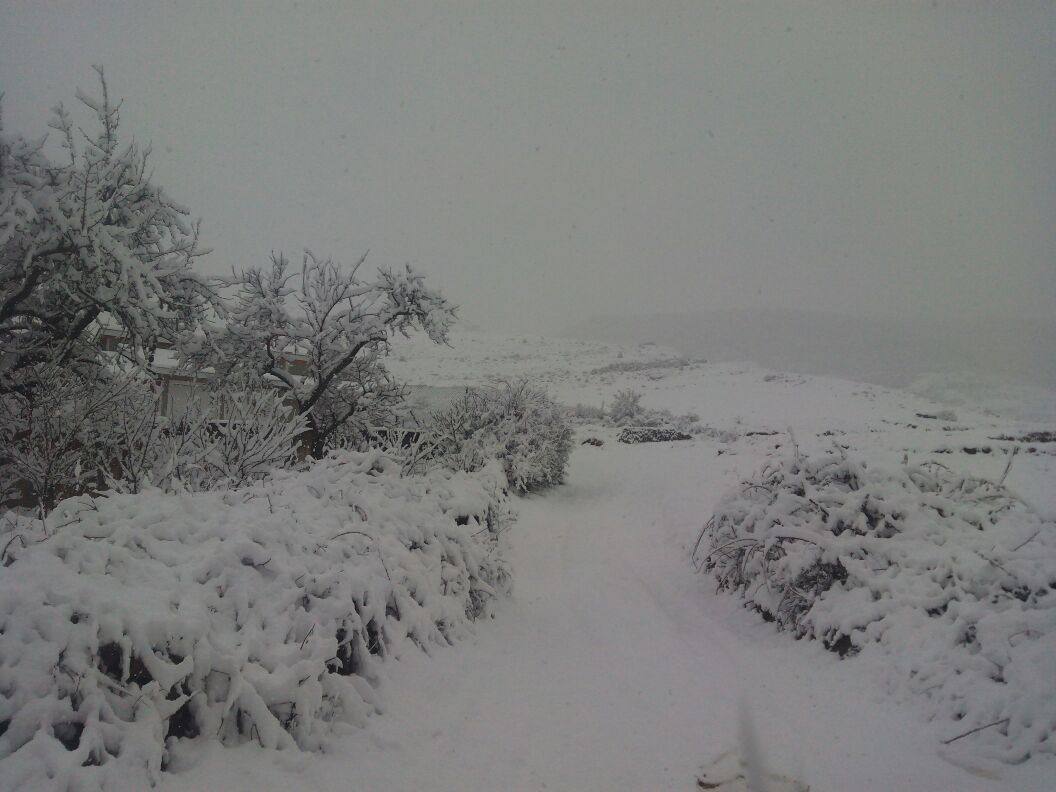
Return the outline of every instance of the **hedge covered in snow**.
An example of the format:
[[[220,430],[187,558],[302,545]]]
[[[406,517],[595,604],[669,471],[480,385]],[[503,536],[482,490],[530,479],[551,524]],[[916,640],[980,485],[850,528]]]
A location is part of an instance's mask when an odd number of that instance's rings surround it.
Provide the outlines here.
[[[329,737],[363,721],[380,706],[375,689],[380,661],[411,644],[423,649],[460,639],[509,587],[509,572],[502,553],[502,530],[510,519],[501,471],[489,469],[473,474],[441,470],[401,478],[399,466],[379,453],[336,452],[303,472],[277,471],[271,479],[240,490],[179,495],[156,492],[65,500],[48,516],[46,539],[38,522],[8,517],[0,585],[0,789],[103,789],[119,781],[143,788],[165,768],[187,762],[193,738],[233,744],[251,740],[271,749],[325,749]]]
[[[1042,517],[1000,483],[959,475],[935,461],[884,468],[838,449],[830,453],[775,461],[723,498],[698,538],[693,554],[698,567],[715,576],[719,590],[738,593],[760,614],[800,637],[815,638],[840,654],[878,657],[895,687],[925,697],[932,715],[960,721],[950,729],[953,740],[965,735],[1006,761],[1021,761],[1034,752],[1056,753],[1056,523]]]

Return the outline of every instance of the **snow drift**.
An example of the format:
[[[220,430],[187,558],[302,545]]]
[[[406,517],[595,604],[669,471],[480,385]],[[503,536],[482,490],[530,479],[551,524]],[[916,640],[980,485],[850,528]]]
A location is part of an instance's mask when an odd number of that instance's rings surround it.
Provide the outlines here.
[[[241,490],[182,495],[156,493],[68,499],[49,516],[50,537],[33,543],[29,521],[18,522],[3,536],[5,568],[0,579],[0,787],[66,790],[146,786],[164,769],[188,760],[192,738],[235,744],[249,740],[277,749],[324,750],[331,735],[361,723],[381,706],[377,694],[379,661],[410,644],[425,649],[461,638],[510,586],[500,535],[510,519],[501,470],[488,469],[474,474],[437,470],[422,476],[401,477],[398,464],[377,452],[333,454],[302,472],[277,472],[272,479]]]
[[[1045,519],[1000,483],[959,475],[935,461],[891,467],[873,465],[838,448],[831,453],[772,462],[722,500],[693,548],[696,563],[716,577],[719,590],[738,592],[765,618],[801,637],[815,638],[842,655],[861,653],[879,659],[896,687],[925,697],[932,715],[959,720],[950,741],[968,736],[1005,761],[1021,761],[1034,752],[1056,753],[1056,702],[1051,693],[1056,674],[1056,523]]]

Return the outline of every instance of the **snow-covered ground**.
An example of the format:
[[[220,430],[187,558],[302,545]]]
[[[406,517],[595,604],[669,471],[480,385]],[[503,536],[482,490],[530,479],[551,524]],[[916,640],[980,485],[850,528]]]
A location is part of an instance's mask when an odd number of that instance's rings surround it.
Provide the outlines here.
[[[702,435],[689,442],[627,446],[616,442],[614,430],[582,427],[579,436],[598,435],[604,446],[577,446],[566,485],[521,500],[511,539],[514,594],[468,641],[424,655],[412,650],[384,664],[381,697],[386,710],[325,755],[266,752],[251,743],[236,749],[211,748],[195,768],[165,777],[164,790],[217,789],[247,790],[692,789],[707,764],[728,751],[744,753],[746,730],[752,730],[767,770],[809,785],[814,792],[853,790],[1049,790],[1056,773],[1054,757],[1041,754],[1020,765],[997,764],[974,757],[969,739],[942,746],[960,731],[954,722],[926,721],[922,706],[892,695],[866,657],[842,662],[814,642],[794,642],[726,596],[716,596],[712,579],[694,572],[688,549],[721,494],[748,475],[793,432],[803,448],[841,442],[866,453],[894,457],[940,453],[947,464],[976,475],[1001,476],[1009,443],[991,438],[1056,427],[958,407],[954,416],[922,396],[834,379],[785,374],[737,364],[612,368],[612,364],[672,358],[674,353],[651,346],[624,350],[598,343],[532,338],[494,338],[456,332],[448,349],[411,342],[396,347],[394,372],[417,386],[448,388],[524,375],[566,403],[606,404],[624,386],[642,390],[644,406],[699,414],[702,423],[737,434],[732,443]],[[1025,443],[1005,482],[1044,513],[1056,512],[1056,446]]]

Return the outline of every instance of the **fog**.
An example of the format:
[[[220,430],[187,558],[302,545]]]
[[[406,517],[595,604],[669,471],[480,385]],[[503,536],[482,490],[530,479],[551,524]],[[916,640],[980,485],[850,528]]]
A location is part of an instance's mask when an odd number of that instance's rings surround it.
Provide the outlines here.
[[[751,361],[767,367],[813,374],[824,374],[895,387],[916,387],[944,399],[968,399],[977,403],[991,403],[1014,383],[1047,389],[1031,395],[1016,387],[1016,401],[1034,401],[1037,407],[1017,411],[1024,417],[1053,417],[1055,405],[1052,392],[1056,387],[1056,326],[1050,321],[965,319],[956,318],[946,322],[930,318],[900,319],[866,318],[819,311],[721,308],[699,313],[597,316],[570,326],[569,335],[623,343],[656,343],[676,350],[688,359],[716,361]]]
[[[212,273],[261,262],[271,249],[311,249],[351,261],[367,249],[374,264],[414,263],[432,276],[459,305],[467,323],[521,331],[569,331],[594,316],[626,318],[731,311],[743,317],[825,312],[858,318],[865,348],[876,328],[914,326],[926,340],[937,323],[948,337],[987,336],[988,355],[967,365],[1016,359],[1016,374],[1051,366],[1050,348],[998,343],[979,326],[1010,328],[1013,317],[1049,332],[1056,303],[1056,8],[1051,4],[956,2],[778,4],[704,3],[458,3],[443,5],[376,3],[5,3],[0,11],[0,71],[6,127],[34,135],[45,132],[48,108],[94,80],[89,64],[104,63],[127,132],[153,142],[156,179],[203,220],[203,236],[215,252],[201,264]]]

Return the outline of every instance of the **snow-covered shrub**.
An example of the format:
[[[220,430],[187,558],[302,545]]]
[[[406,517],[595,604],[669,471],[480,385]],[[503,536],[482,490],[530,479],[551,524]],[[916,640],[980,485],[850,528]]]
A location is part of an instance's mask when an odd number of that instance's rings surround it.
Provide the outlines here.
[[[235,379],[213,388],[202,387],[174,416],[162,416],[160,388],[152,382],[136,382],[120,391],[100,419],[101,453],[108,463],[107,488],[119,492],[138,493],[147,485],[173,491],[240,487],[278,468],[289,466],[295,458],[299,440],[305,429],[305,418],[297,415],[278,389],[263,387],[251,380]]]
[[[630,444],[691,440],[692,436],[676,429],[664,427],[629,427],[622,430],[617,438],[619,442]]]
[[[721,443],[731,443],[739,439],[740,434],[734,431],[708,426],[701,426],[695,422],[689,428],[693,433]]]
[[[121,386],[114,389],[113,396],[104,403],[93,419],[98,437],[99,463],[107,488],[120,492],[137,493],[149,486],[164,483],[168,471],[163,470],[163,462],[167,457],[166,421],[161,411],[162,391],[159,383],[136,376],[118,375]]]
[[[704,428],[699,425],[699,415],[688,413],[675,416],[670,410],[664,409],[656,410],[643,408],[639,413],[636,420],[630,423],[631,426],[669,429],[679,433],[688,434],[697,434],[703,432]]]
[[[235,382],[212,393],[211,406],[219,419],[208,423],[206,431],[199,433],[196,442],[200,451],[199,469],[194,472],[200,484],[207,488],[224,487],[239,487],[277,468],[288,465],[295,457],[298,442],[306,427],[304,415],[297,415],[277,389],[260,387],[255,383]]]
[[[112,404],[131,383],[127,381],[119,383],[97,376],[90,369],[83,378],[72,370],[59,366],[38,366],[32,375],[35,386],[27,391],[0,395],[0,498],[26,498],[45,513],[60,499],[99,484],[101,429]]]
[[[580,423],[591,423],[598,424],[606,422],[608,416],[604,408],[592,405],[577,403],[571,412],[571,417],[576,421]]]
[[[467,390],[463,398],[433,415],[431,429],[438,459],[454,469],[469,471],[478,470],[493,459],[500,460],[510,487],[521,492],[562,483],[572,447],[572,431],[564,410],[542,391],[521,382],[498,387]]]
[[[643,411],[640,404],[641,394],[631,389],[625,389],[616,393],[609,413],[611,420],[618,425],[624,425],[635,422],[639,418]]]
[[[671,420],[671,426],[680,433],[693,435],[705,433],[707,428],[700,425],[700,419],[698,415],[694,413],[687,413],[675,416]]]
[[[692,413],[676,416],[668,409],[647,409],[640,404],[641,394],[631,389],[625,389],[617,393],[608,414],[609,422],[618,427],[633,427],[638,428],[647,427],[664,431],[672,435],[695,434],[703,430],[699,425],[699,416]],[[640,440],[629,440],[625,442],[640,442]],[[687,438],[671,438],[675,439],[689,439]]]
[[[593,369],[590,374],[626,373],[664,369],[683,368],[692,364],[691,360],[683,358],[661,358],[649,360],[639,361],[616,362]]]
[[[419,427],[392,426],[372,429],[366,436],[365,447],[378,449],[398,462],[404,474],[421,473],[438,464],[438,448],[437,441],[432,434]]]
[[[1052,694],[1056,670],[1056,523],[1043,518],[1001,484],[957,474],[935,461],[887,468],[839,451],[810,457],[794,456],[771,464],[725,497],[701,533],[693,554],[697,564],[717,578],[719,590],[738,592],[763,616],[799,636],[813,637],[841,655],[858,654],[881,657],[894,685],[926,697],[934,714],[958,720],[960,733],[987,726],[973,737],[1007,760],[1021,760],[1033,752],[1056,752],[1056,698]]]
[[[113,491],[134,494],[153,486],[167,491],[238,487],[292,461],[305,424],[277,390],[251,382],[233,381],[212,389],[202,389],[173,417],[162,415],[162,387],[143,372],[95,369],[83,377],[64,367],[53,367],[35,376],[42,385],[25,396],[16,393],[1,397],[6,407],[0,419],[0,471],[5,491],[28,498],[46,514],[58,499],[82,492]]]
[[[162,462],[167,444],[166,420],[161,414],[161,387],[136,368],[124,372],[119,367],[82,369],[55,365],[38,367],[31,378],[37,385],[24,393],[1,396],[5,408],[0,415],[0,475],[20,497],[46,514],[58,500],[82,492],[109,489],[134,493],[151,484],[162,485],[166,478]]]
[[[409,648],[445,644],[467,635],[473,620],[489,614],[491,601],[509,590],[509,573],[503,557],[502,529],[509,518],[499,470],[469,474],[440,469],[423,476],[401,477],[398,466],[379,452],[334,454],[303,472],[283,471],[242,490],[173,495],[152,491],[137,495],[81,496],[61,502],[52,515],[55,528],[46,539],[36,523],[9,514],[3,521],[3,573],[0,577],[0,789],[96,790],[121,782],[124,788],[147,788],[163,769],[193,761],[186,738],[197,737],[232,745],[251,740],[269,748],[314,750],[325,746],[330,735],[361,723],[378,707],[378,663]]]

